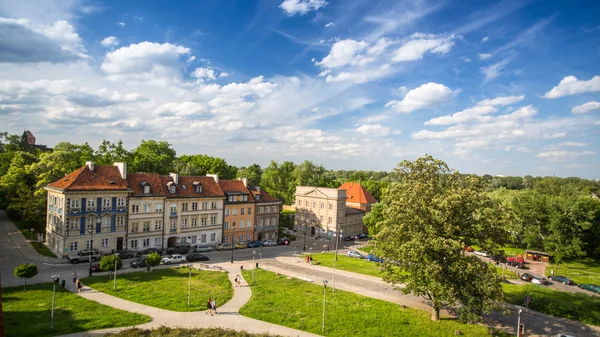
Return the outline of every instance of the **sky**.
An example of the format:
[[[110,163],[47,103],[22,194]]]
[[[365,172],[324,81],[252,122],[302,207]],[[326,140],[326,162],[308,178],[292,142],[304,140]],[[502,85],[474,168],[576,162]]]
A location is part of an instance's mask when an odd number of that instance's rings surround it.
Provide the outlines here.
[[[0,0],[0,131],[21,134],[25,128],[31,130],[39,143],[52,146],[62,141],[99,145],[103,139],[122,142],[132,150],[144,139],[165,140],[180,154],[205,154],[225,158],[230,165],[247,166],[256,163],[264,167],[271,161],[312,161],[330,169],[390,171],[403,160],[430,154],[463,173],[600,178],[600,4],[597,0],[566,2],[558,0],[453,1],[397,0],[268,0],[142,1],[42,0],[20,1]]]

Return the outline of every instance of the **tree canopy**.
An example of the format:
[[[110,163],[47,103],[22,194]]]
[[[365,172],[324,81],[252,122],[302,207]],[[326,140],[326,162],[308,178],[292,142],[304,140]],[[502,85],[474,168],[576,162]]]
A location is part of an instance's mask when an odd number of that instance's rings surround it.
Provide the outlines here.
[[[24,279],[24,291],[25,289],[26,283],[27,279],[28,279],[32,278],[38,274],[37,265],[33,264],[26,263],[18,266],[14,269],[14,273],[15,277]]]
[[[142,140],[141,144],[132,152],[131,172],[151,172],[165,175],[173,171],[173,163],[176,157],[176,151],[172,149],[169,143],[165,141],[146,140]]]

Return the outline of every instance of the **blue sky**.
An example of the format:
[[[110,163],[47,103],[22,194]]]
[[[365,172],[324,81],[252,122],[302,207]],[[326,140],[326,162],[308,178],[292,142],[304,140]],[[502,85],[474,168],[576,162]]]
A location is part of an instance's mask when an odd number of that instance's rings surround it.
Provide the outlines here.
[[[167,140],[181,154],[202,153],[222,157],[233,165],[268,164],[269,160],[298,162],[308,159],[332,169],[391,170],[398,162],[428,153],[446,161],[453,169],[480,174],[600,177],[598,148],[600,137],[600,8],[598,1],[460,1],[312,0],[218,1],[111,1],[55,0],[19,2],[0,0],[0,129],[19,134],[25,127],[33,131],[40,143],[53,145],[60,141],[100,143],[102,139],[121,140],[132,149],[143,139]]]

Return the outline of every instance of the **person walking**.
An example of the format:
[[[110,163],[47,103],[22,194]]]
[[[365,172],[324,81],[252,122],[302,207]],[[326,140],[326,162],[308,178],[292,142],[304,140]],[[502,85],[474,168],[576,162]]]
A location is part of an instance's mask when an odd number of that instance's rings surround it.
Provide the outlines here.
[[[77,279],[77,275],[76,271],[73,271],[72,276],[72,280],[73,284],[75,284]]]
[[[80,294],[82,286],[82,284],[80,280],[78,278],[76,281],[76,285],[78,293],[79,294]]]
[[[238,287],[239,277],[239,275],[236,275],[234,279],[234,287]]]
[[[235,282],[236,280],[236,287],[241,287],[241,279],[240,275],[236,275]]]
[[[213,299],[211,303],[211,316],[215,315],[217,314],[216,307],[216,299]]]
[[[211,298],[208,298],[207,305],[207,309],[206,313],[208,316],[209,312],[212,316],[212,305]]]

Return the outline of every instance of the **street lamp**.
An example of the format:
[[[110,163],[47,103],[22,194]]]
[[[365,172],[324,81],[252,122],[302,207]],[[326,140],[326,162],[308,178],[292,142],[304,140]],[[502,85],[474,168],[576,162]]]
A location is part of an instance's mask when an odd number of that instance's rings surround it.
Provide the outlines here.
[[[55,298],[55,294],[56,284],[58,283],[60,276],[61,275],[52,275],[51,277],[53,281],[53,293],[52,298],[51,317],[51,324],[50,329],[53,330],[54,320],[54,310]]]
[[[254,250],[252,251],[253,255],[253,260],[252,277],[252,285],[253,287],[254,279],[254,270],[256,265],[255,264],[255,259],[256,251]]]
[[[90,243],[90,251],[88,257],[89,255],[89,276],[92,276],[92,265],[93,245],[93,233],[95,232],[96,228],[93,227],[93,225],[89,228],[88,232],[89,232],[91,236]],[[96,222],[97,226],[98,225],[102,222],[101,221],[100,217],[97,217]]]
[[[187,301],[188,308],[190,307],[191,295],[191,273],[193,265],[191,264],[187,265],[189,268],[188,289],[188,303]]]
[[[323,280],[324,288],[324,297],[323,308],[322,325],[322,332],[324,332],[325,326],[325,317],[326,299],[326,289],[328,281],[329,280]]]
[[[234,250],[235,232],[235,225],[232,224],[232,235],[231,246],[232,244],[231,253],[231,263],[235,262],[234,261]]]
[[[521,337],[521,317],[522,309],[519,309],[518,312],[518,318],[517,333],[517,337]]]
[[[341,228],[340,230],[338,225],[338,230],[335,237],[336,242],[335,245],[335,254],[333,264],[333,283],[332,292],[335,293],[335,278],[336,274],[335,265],[338,259],[338,245],[341,233],[340,235]]]
[[[303,232],[304,236],[304,244],[303,251],[306,251],[306,228],[304,228],[304,234]]]

